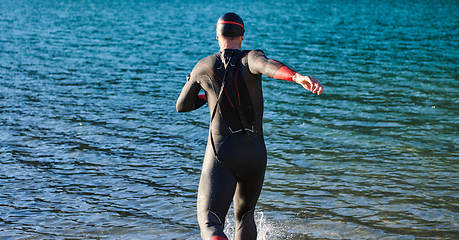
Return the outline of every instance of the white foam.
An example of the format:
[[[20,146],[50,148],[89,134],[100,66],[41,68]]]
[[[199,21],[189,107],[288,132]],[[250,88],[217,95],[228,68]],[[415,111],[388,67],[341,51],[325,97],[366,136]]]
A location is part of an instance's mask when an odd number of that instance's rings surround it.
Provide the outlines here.
[[[273,222],[271,222],[267,220],[263,212],[255,212],[255,223],[256,221],[258,235],[257,236],[257,240],[279,239],[279,233],[276,229]],[[227,236],[229,240],[233,240],[234,239],[235,227],[236,226],[234,218],[234,214],[228,214],[226,218],[225,225],[225,229],[224,231]]]

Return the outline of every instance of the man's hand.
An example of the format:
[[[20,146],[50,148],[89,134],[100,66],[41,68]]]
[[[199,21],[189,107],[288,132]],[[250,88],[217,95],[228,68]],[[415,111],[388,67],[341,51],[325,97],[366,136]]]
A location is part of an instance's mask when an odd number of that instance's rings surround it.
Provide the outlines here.
[[[292,78],[293,81],[301,85],[306,89],[314,93],[316,93],[319,95],[321,94],[323,90],[323,86],[318,82],[318,80],[313,77],[304,76],[298,73],[296,73]]]

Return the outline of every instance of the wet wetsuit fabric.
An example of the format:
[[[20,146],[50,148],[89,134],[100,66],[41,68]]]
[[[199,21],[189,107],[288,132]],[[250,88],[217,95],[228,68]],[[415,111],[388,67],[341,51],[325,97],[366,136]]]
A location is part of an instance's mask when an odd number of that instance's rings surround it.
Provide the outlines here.
[[[243,51],[231,49],[223,51],[200,60],[188,77],[185,85],[177,101],[177,111],[182,112],[190,111],[198,108],[208,101],[211,117],[208,142],[204,159],[198,193],[198,220],[201,230],[201,235],[203,239],[207,240],[214,236],[226,237],[223,232],[225,217],[233,200],[236,224],[235,239],[256,239],[256,227],[253,214],[263,183],[267,158],[262,129],[263,103],[261,75],[291,81],[295,72],[281,63],[267,58],[261,50]],[[201,89],[205,90],[206,96],[197,96]]]

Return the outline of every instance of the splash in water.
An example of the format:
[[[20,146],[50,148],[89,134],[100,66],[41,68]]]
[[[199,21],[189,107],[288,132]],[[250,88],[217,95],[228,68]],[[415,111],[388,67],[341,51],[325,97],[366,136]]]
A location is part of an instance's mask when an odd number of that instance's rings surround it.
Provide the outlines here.
[[[256,222],[258,235],[257,236],[257,240],[280,239],[280,233],[276,228],[274,223],[266,219],[263,212],[256,212],[255,215],[255,220]],[[225,225],[225,234],[228,236],[229,240],[234,240],[235,227],[236,225],[234,218],[234,214],[228,214],[226,218]]]

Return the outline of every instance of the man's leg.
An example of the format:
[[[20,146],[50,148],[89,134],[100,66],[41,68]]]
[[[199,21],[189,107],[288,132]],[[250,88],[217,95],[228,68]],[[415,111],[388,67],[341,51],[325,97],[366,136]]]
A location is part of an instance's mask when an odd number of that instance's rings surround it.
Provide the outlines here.
[[[197,207],[198,211],[198,220],[201,230],[201,237],[205,240],[224,239],[222,238],[212,238],[213,236],[217,236],[227,238],[223,232],[226,215],[231,204],[236,186],[236,178],[211,154],[206,154],[201,175],[198,193],[198,203]]]
[[[235,240],[257,240],[257,231],[255,222],[254,217],[254,213],[255,207],[259,197],[261,191],[264,178],[264,174],[265,170],[262,166],[258,171],[252,172],[248,178],[238,182],[234,198],[234,208],[236,224]]]

